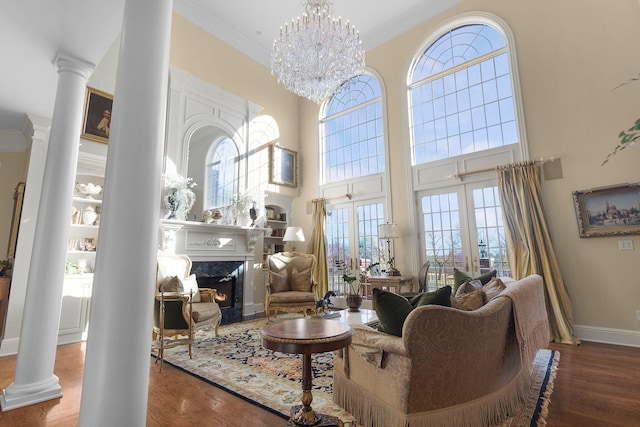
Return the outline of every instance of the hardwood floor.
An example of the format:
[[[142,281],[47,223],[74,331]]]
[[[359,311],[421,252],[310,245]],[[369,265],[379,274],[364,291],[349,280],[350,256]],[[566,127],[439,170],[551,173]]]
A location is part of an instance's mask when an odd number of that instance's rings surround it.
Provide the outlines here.
[[[585,342],[579,347],[552,344],[550,348],[560,351],[561,357],[546,424],[550,427],[640,426],[640,349]],[[168,365],[164,366],[161,374],[158,370],[158,366],[152,363],[150,369],[150,390],[147,421],[147,426],[154,427],[176,426],[271,427],[284,426],[285,420],[279,417]],[[77,426],[79,412],[85,347],[84,343],[59,346],[57,354],[55,372],[59,377],[64,394],[63,398],[5,412],[0,412],[0,426],[27,427],[52,426]],[[0,357],[0,387],[5,388],[13,381],[16,357]]]

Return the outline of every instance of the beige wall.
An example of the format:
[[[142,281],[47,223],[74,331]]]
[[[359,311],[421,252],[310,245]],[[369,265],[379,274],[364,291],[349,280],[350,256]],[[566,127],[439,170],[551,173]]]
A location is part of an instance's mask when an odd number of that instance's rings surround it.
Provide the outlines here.
[[[635,311],[640,309],[639,236],[628,236],[634,243],[635,251],[619,251],[617,237],[579,239],[572,197],[572,191],[640,181],[637,165],[640,158],[640,147],[634,147],[615,157],[608,165],[601,167],[601,162],[616,144],[619,131],[629,127],[639,116],[640,82],[612,91],[614,87],[640,73],[640,58],[637,54],[637,45],[640,40],[640,3],[636,0],[619,0],[614,2],[574,0],[555,1],[497,0],[466,0],[453,10],[431,20],[385,44],[367,52],[367,65],[379,73],[386,88],[388,138],[393,148],[390,154],[393,221],[404,225],[409,222],[409,209],[415,209],[406,189],[411,185],[407,164],[406,77],[411,60],[430,34],[452,17],[471,11],[487,11],[507,21],[515,38],[530,155],[531,158],[552,157],[561,158],[563,178],[543,182],[545,208],[562,273],[573,302],[575,324],[588,327],[640,331],[640,324],[635,319]],[[315,121],[319,110],[313,104],[305,103],[302,110],[301,135],[305,152],[316,150]],[[314,196],[316,188],[308,181],[318,175],[315,163],[305,164],[305,183],[294,209],[304,212],[306,200]],[[401,260],[410,259],[409,238],[396,246],[400,270],[404,272],[416,268]]]
[[[0,259],[6,258],[13,212],[14,206],[14,194],[16,186],[20,181],[24,182],[27,168],[25,164],[26,160],[26,152],[0,152]]]

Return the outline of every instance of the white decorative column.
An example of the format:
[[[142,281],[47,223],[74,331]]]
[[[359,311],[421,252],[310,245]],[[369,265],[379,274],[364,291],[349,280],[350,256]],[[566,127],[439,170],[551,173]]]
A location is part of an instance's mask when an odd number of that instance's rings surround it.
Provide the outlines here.
[[[113,426],[143,427],[146,423],[147,401],[149,380],[153,293],[156,263],[165,121],[166,115],[172,0],[127,0],[125,4],[122,37],[118,64],[104,193],[97,249],[79,425],[88,427]]]
[[[60,397],[62,393],[57,377],[53,373],[57,343],[68,235],[70,226],[69,211],[73,193],[84,100],[87,80],[94,68],[92,64],[64,55],[58,55],[55,61],[58,71],[58,83],[47,154],[30,264],[14,382],[5,389],[0,401],[3,411]]]

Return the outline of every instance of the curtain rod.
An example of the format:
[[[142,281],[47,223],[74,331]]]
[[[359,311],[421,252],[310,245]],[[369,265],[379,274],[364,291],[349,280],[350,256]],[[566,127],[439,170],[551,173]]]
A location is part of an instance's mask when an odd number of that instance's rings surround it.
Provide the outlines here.
[[[462,178],[469,175],[495,171],[502,166],[497,164],[497,166],[480,169],[465,172],[461,172],[449,175],[444,178],[448,179]],[[539,160],[535,160],[518,162],[524,164],[528,162],[539,163],[544,163],[547,161],[553,162],[555,158],[553,156],[546,159],[541,157]]]
[[[344,194],[331,196],[316,198],[311,200],[311,202],[315,202],[317,201],[335,199],[345,197],[351,200],[352,198],[356,193],[346,193]]]

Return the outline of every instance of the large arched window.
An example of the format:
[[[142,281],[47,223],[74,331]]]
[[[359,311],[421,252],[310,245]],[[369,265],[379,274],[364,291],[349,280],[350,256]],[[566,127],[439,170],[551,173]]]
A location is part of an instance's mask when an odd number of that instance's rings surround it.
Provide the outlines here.
[[[386,189],[385,178],[385,137],[381,86],[377,78],[369,74],[363,74],[354,77],[343,84],[327,103],[320,118],[320,149],[322,190],[328,190],[329,194],[347,189],[358,193],[352,198],[332,198],[327,205],[326,230],[327,244],[327,257],[329,261],[329,289],[341,294],[347,293],[347,286],[343,279],[344,269],[339,266],[347,266],[352,274],[365,271],[370,266],[382,261],[379,248],[378,227],[385,222]]]
[[[519,142],[514,102],[508,46],[501,32],[487,24],[470,24],[456,27],[446,32],[427,48],[415,63],[409,77],[410,114],[414,165],[485,150]]]
[[[238,193],[239,175],[239,167],[238,163],[239,155],[238,150],[232,139],[228,137],[224,137],[216,143],[214,145],[206,165],[206,179],[207,185],[206,208],[208,209],[227,206],[231,204],[234,195]]]
[[[323,171],[322,182],[327,184],[377,173],[384,172],[385,168],[384,141],[384,132],[382,118],[382,98],[380,85],[376,78],[370,75],[363,74],[346,81],[331,99],[326,109],[326,114],[321,118],[320,123],[322,139],[321,148],[321,156],[323,163]]]
[[[414,187],[422,262],[430,262],[428,286],[432,288],[452,283],[454,267],[472,273],[473,277],[494,270],[501,276],[510,275],[502,214],[495,173],[490,172],[497,164],[522,160],[526,151],[519,94],[513,39],[506,24],[497,17],[487,15],[477,16],[466,15],[453,20],[435,33],[416,56],[408,74],[409,121],[414,174]],[[449,178],[460,172],[467,173],[464,181]]]

